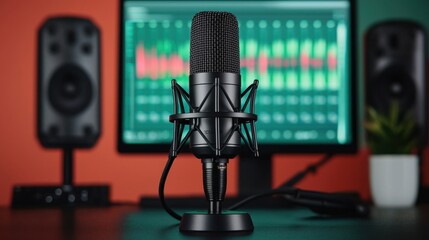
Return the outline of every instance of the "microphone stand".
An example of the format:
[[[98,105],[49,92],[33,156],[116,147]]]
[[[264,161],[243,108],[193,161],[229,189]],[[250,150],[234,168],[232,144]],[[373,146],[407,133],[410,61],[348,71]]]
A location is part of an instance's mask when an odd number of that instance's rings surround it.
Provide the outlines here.
[[[208,146],[214,150],[213,156],[201,158],[203,174],[204,192],[209,203],[208,212],[192,212],[186,213],[181,217],[175,213],[171,216],[181,220],[179,230],[183,232],[251,232],[254,228],[253,223],[249,214],[244,212],[228,211],[222,211],[222,204],[225,198],[227,182],[227,168],[228,158],[221,154],[224,144],[219,142],[220,138],[216,138],[216,145],[213,146],[206,138],[197,124],[192,124],[202,118],[213,118],[218,122],[221,117],[234,119],[234,124],[225,139],[230,139],[233,134],[238,134],[248,147],[254,153],[255,157],[259,156],[258,146],[256,138],[256,131],[255,122],[258,117],[254,114],[256,90],[259,82],[256,80],[241,94],[241,98],[245,98],[243,107],[230,106],[238,110],[230,113],[220,112],[216,109],[214,113],[208,113],[199,111],[205,103],[204,100],[199,107],[193,108],[190,102],[190,95],[174,80],[172,81],[174,114],[171,115],[169,120],[174,123],[172,147],[170,159],[173,160],[179,153],[181,149],[193,133],[198,132],[206,142]],[[213,86],[213,90],[216,94],[215,105],[219,105],[219,92],[221,91],[217,80]],[[184,106],[186,102],[191,109],[191,113],[186,112]],[[186,125],[190,126],[189,131],[184,135],[184,129]],[[220,128],[216,127],[216,135],[220,136]],[[248,106],[250,113],[244,113]],[[165,183],[165,178],[160,182]],[[160,184],[161,188],[163,189],[163,184]],[[167,174],[171,164],[167,169]]]
[[[204,190],[206,198],[209,202],[208,214],[221,214],[222,210],[222,203],[225,198],[227,178],[227,167],[228,159],[224,158],[214,159],[202,159],[203,171],[203,176]]]
[[[185,213],[182,218],[179,229],[183,232],[251,232],[254,228],[253,223],[249,214],[244,212],[230,211],[222,212],[222,203],[225,197],[227,178],[227,167],[228,159],[224,158],[208,158],[202,160],[204,184],[204,190],[206,198],[209,202],[209,207],[207,212],[197,212]]]

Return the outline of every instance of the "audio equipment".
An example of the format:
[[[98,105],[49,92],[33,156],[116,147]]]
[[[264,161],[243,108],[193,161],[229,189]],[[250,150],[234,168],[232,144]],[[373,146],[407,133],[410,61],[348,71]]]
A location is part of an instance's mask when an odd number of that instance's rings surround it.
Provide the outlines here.
[[[71,147],[92,147],[100,136],[100,65],[99,32],[96,26],[88,20],[73,18],[53,18],[46,21],[39,32],[38,115],[38,136],[43,146],[56,148]]]
[[[38,31],[38,69],[37,128],[38,138],[43,146],[49,148],[63,148],[63,186],[43,186],[25,187],[21,186],[15,187],[13,196],[12,205],[16,207],[30,205],[49,206],[104,205],[108,204],[109,186],[73,186],[73,148],[88,148],[94,146],[100,135],[101,128],[100,115],[100,33],[97,27],[88,19],[72,17],[56,17],[47,19]]]
[[[257,80],[240,95],[240,63],[238,37],[238,25],[235,16],[226,12],[200,12],[192,18],[191,31],[189,94],[174,80],[172,82],[174,110],[174,114],[170,116],[170,122],[174,123],[173,139],[168,160],[161,177],[159,188],[159,194],[162,206],[173,217],[181,221],[179,229],[184,232],[250,232],[254,228],[250,215],[233,211],[252,201],[263,197],[275,195],[282,195],[285,202],[307,207],[320,214],[327,215],[355,217],[367,217],[370,209],[357,196],[345,194],[335,194],[296,189],[290,186],[301,180],[307,173],[330,159],[331,155],[327,155],[321,162],[302,172],[278,188],[250,196],[235,204],[223,211],[222,206],[226,190],[226,172],[228,160],[236,156],[239,152],[242,140],[246,143],[255,157],[259,156],[255,124],[257,117],[254,112],[256,91],[258,84]],[[182,216],[171,209],[165,202],[164,189],[167,176],[176,157],[184,145],[189,140],[191,152],[202,161],[203,169],[204,191],[206,198],[209,202],[209,207],[207,212],[186,213]],[[245,98],[243,107],[241,107],[241,98]],[[249,113],[244,112],[249,104]],[[186,125],[190,128],[185,130]]]
[[[240,151],[242,140],[247,144],[254,156],[258,156],[255,122],[257,118],[254,110],[256,91],[258,84],[257,79],[241,94],[240,64],[238,26],[236,18],[233,14],[226,12],[199,12],[193,18],[191,28],[189,94],[174,79],[172,83],[174,102],[174,114],[170,116],[170,120],[174,125],[174,135],[168,161],[160,182],[160,198],[163,205],[170,214],[181,221],[180,230],[189,232],[212,231],[253,231],[253,223],[248,213],[234,212],[222,213],[222,203],[225,197],[227,176],[227,164],[229,159],[235,157]],[[206,198],[209,202],[208,212],[198,213],[185,213],[182,217],[168,208],[165,203],[163,190],[167,174],[175,158],[182,147],[190,139],[190,148],[192,153],[202,161],[203,168],[204,190]],[[184,134],[185,126],[189,126],[189,130]],[[186,112],[185,102],[191,111]],[[244,103],[241,107],[241,98],[244,98]],[[245,113],[247,108],[250,113]]]
[[[415,22],[407,21],[385,21],[377,24],[370,28],[366,34],[365,39],[365,68],[366,90],[366,102],[368,107],[373,107],[377,112],[388,113],[391,104],[395,101],[399,103],[400,111],[402,115],[409,112],[413,114],[419,129],[420,148],[426,144],[427,140],[427,106],[427,77],[426,72],[427,64],[426,60],[427,52],[426,46],[427,42],[426,34],[422,27]]]

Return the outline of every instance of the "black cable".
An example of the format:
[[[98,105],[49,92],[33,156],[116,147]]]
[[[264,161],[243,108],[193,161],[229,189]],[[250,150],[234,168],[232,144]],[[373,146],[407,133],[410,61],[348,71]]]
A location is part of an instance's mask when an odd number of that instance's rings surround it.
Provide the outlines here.
[[[258,199],[262,197],[270,196],[278,194],[282,194],[295,195],[298,191],[295,189],[289,188],[291,189],[275,189],[266,191],[258,194],[252,195],[248,197],[229,207],[228,210],[236,210],[246,205],[252,201]]]
[[[286,181],[276,189],[266,191],[258,194],[252,195],[229,207],[228,210],[235,210],[247,204],[252,201],[262,197],[280,194],[290,195],[294,196],[302,191],[292,188],[294,186],[303,179],[310,173],[316,173],[319,168],[333,158],[333,154],[329,153],[323,156],[320,160],[315,163],[311,164],[301,171],[296,174]],[[288,197],[287,201],[294,203],[299,203],[296,201]]]
[[[295,195],[300,192],[299,190],[292,188],[294,186],[303,179],[310,173],[316,173],[319,167],[320,167],[329,161],[333,156],[333,154],[329,153],[323,156],[320,160],[315,163],[309,165],[303,170],[299,172],[290,178],[278,187],[278,188],[266,191],[258,194],[252,195],[229,207],[228,210],[234,210],[238,209],[254,200],[264,197],[269,196],[281,194],[288,195],[286,199],[290,202],[296,203],[296,201],[292,201],[289,195]]]
[[[235,204],[228,208],[228,210],[235,210],[247,204],[252,201],[262,197],[280,194],[293,195],[300,191],[295,189],[289,188],[295,185],[310,173],[315,173],[319,167],[320,167],[333,158],[333,154],[325,154],[322,159],[315,163],[310,165],[304,170],[298,173],[281,185],[276,189],[271,190],[261,193],[250,196]],[[165,210],[174,218],[180,221],[182,217],[173,210],[168,206],[165,200],[164,194],[164,190],[167,177],[171,167],[176,157],[169,154],[169,157],[161,177],[159,187],[159,196],[162,205]]]
[[[325,193],[313,191],[303,190],[292,188],[285,188],[283,189],[277,189],[271,190],[258,194],[250,196],[228,208],[228,210],[235,210],[244,206],[254,200],[263,197],[274,195],[279,195],[286,196],[284,199],[289,203],[308,208],[319,214],[332,216],[353,217],[369,217],[369,206],[359,199],[352,198],[344,195],[332,193]]]
[[[229,207],[228,210],[235,210],[240,208],[257,199],[268,196],[277,195],[283,195],[285,200],[290,203],[307,207],[320,214],[337,215],[346,215],[362,217],[367,217],[369,211],[367,206],[359,201],[354,200],[350,201],[335,194],[324,193],[304,190],[284,186],[279,188],[250,196]],[[169,157],[162,174],[159,185],[159,196],[162,205],[166,212],[174,218],[181,221],[182,217],[168,206],[165,200],[164,191],[166,180],[169,172],[176,157],[172,154],[169,154]]]
[[[302,190],[288,186],[287,184],[296,183],[304,178],[309,172],[316,172],[317,169],[331,159],[333,155],[331,154],[327,154],[319,161],[310,165],[304,170],[297,174],[278,188],[250,196],[229,207],[228,210],[236,210],[257,199],[264,197],[275,195],[283,195],[286,201],[292,204],[307,207],[318,213],[332,215],[349,215],[361,217],[365,217],[368,216],[368,207],[362,203],[345,199],[334,194],[333,194]],[[170,153],[168,159],[161,176],[158,191],[162,206],[169,215],[178,220],[181,221],[182,217],[168,206],[165,200],[164,190],[168,175],[176,157],[176,155]]]
[[[311,164],[308,166],[303,170],[297,173],[282,184],[276,189],[280,189],[286,187],[293,187],[301,181],[310,173],[316,173],[318,169],[330,160],[332,159],[333,155],[334,154],[328,153],[323,156],[318,162]]]
[[[168,206],[165,200],[164,194],[164,190],[167,177],[171,167],[176,157],[171,154],[169,154],[168,160],[165,166],[162,174],[161,177],[159,185],[159,197],[162,205],[166,212],[174,218],[180,221],[181,221],[182,217]]]

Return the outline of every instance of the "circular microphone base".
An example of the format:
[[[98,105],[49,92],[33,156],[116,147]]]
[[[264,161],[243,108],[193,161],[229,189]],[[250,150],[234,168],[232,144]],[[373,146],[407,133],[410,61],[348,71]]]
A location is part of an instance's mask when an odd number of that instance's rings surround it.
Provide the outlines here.
[[[217,214],[197,213],[199,212],[191,213],[185,213],[182,218],[179,229],[183,232],[252,232],[254,228],[253,223],[249,214],[242,212],[234,212],[225,212],[221,214]]]

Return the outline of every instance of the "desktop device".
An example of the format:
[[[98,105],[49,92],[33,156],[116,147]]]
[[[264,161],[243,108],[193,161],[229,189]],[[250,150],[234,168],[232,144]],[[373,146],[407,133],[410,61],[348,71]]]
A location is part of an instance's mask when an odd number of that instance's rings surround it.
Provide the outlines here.
[[[37,132],[40,143],[47,148],[61,149],[63,154],[62,159],[62,185],[42,186],[15,186],[13,193],[12,207],[48,207],[105,206],[109,204],[109,185],[76,185],[74,181],[74,156],[73,151],[77,148],[89,148],[95,145],[100,135],[101,129],[100,108],[101,110],[100,91],[100,33],[98,28],[91,20],[73,16],[58,16],[47,19],[40,27],[38,33],[38,78],[37,101]]]
[[[261,159],[254,160],[243,150],[240,159],[240,192],[271,188],[271,154],[291,152],[298,153],[348,153],[355,152],[357,147],[357,136],[356,125],[357,113],[355,43],[355,4],[354,0],[272,1],[139,1],[122,0],[120,4],[119,67],[118,92],[119,96],[118,131],[118,150],[125,153],[134,152],[168,152],[173,134],[173,127],[169,120],[169,116],[173,111],[171,80],[175,79],[186,91],[189,73],[190,31],[192,16],[199,11],[229,11],[237,17],[239,26],[240,67],[243,88],[258,78],[259,84],[255,109],[258,116],[256,127]],[[259,176],[258,181],[250,182],[255,175]]]

